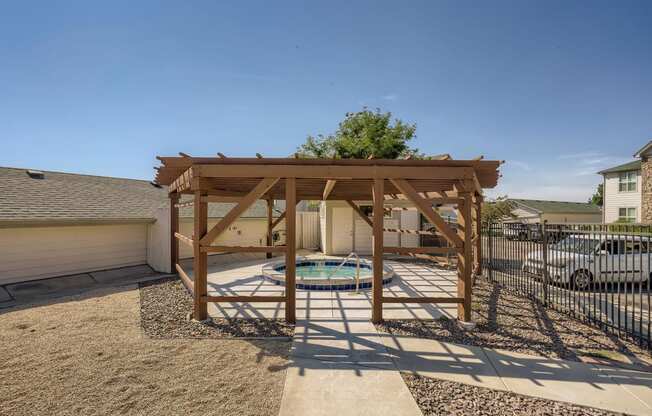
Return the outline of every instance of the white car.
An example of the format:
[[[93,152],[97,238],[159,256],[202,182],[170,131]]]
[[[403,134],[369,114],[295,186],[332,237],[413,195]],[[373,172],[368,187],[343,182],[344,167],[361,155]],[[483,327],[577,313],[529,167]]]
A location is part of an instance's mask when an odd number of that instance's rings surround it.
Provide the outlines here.
[[[586,234],[571,234],[548,248],[547,261],[548,278],[554,283],[569,284],[578,289],[586,289],[593,283],[636,282],[642,282],[650,279],[650,271],[652,242],[650,236],[612,235]],[[543,277],[543,251],[539,250],[529,253],[523,265],[523,271]]]

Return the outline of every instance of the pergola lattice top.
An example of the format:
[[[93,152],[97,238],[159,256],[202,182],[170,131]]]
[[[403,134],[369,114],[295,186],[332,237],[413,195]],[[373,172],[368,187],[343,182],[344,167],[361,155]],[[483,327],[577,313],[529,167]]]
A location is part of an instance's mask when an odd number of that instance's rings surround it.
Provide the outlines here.
[[[326,159],[259,158],[192,157],[184,155],[179,157],[158,157],[162,165],[157,168],[156,183],[169,186],[170,192],[189,193],[194,189],[209,190],[209,194],[225,196],[242,196],[253,190],[260,183],[260,178],[273,177],[281,178],[288,177],[297,178],[297,200],[369,200],[373,197],[371,184],[375,178],[386,179],[385,194],[393,195],[402,193],[389,179],[408,179],[416,192],[433,192],[437,193],[466,189],[480,193],[482,188],[494,188],[498,182],[500,161],[476,160],[446,160]],[[284,181],[279,181],[266,191],[262,198],[284,199]]]

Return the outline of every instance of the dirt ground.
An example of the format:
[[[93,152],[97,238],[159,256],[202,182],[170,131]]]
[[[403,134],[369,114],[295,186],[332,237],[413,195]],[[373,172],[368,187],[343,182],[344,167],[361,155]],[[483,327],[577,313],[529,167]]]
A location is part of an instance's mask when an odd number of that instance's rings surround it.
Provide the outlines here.
[[[97,292],[51,304],[17,310],[0,310],[0,415],[179,415],[276,415],[279,409],[290,345],[288,341],[263,341],[195,339],[150,339],[143,334],[140,323],[138,288],[121,292]]]

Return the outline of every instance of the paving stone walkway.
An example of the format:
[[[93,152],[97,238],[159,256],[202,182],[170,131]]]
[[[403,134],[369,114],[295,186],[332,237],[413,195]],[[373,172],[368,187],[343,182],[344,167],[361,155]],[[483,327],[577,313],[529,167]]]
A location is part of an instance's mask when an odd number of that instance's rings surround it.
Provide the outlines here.
[[[280,412],[281,416],[346,415],[421,415],[419,408],[382,343],[380,338],[373,325],[367,320],[320,319],[320,320],[301,321],[297,323],[291,354],[292,363],[287,372]]]

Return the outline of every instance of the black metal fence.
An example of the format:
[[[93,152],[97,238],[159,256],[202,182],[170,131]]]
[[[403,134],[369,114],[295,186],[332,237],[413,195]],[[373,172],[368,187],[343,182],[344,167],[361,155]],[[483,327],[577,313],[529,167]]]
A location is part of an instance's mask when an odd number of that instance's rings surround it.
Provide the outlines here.
[[[652,253],[652,227],[636,225],[594,225],[497,223],[483,227],[482,244],[484,274],[490,279],[538,301],[547,306],[596,325],[620,337],[634,340],[647,349],[652,348],[650,315],[650,296]]]

